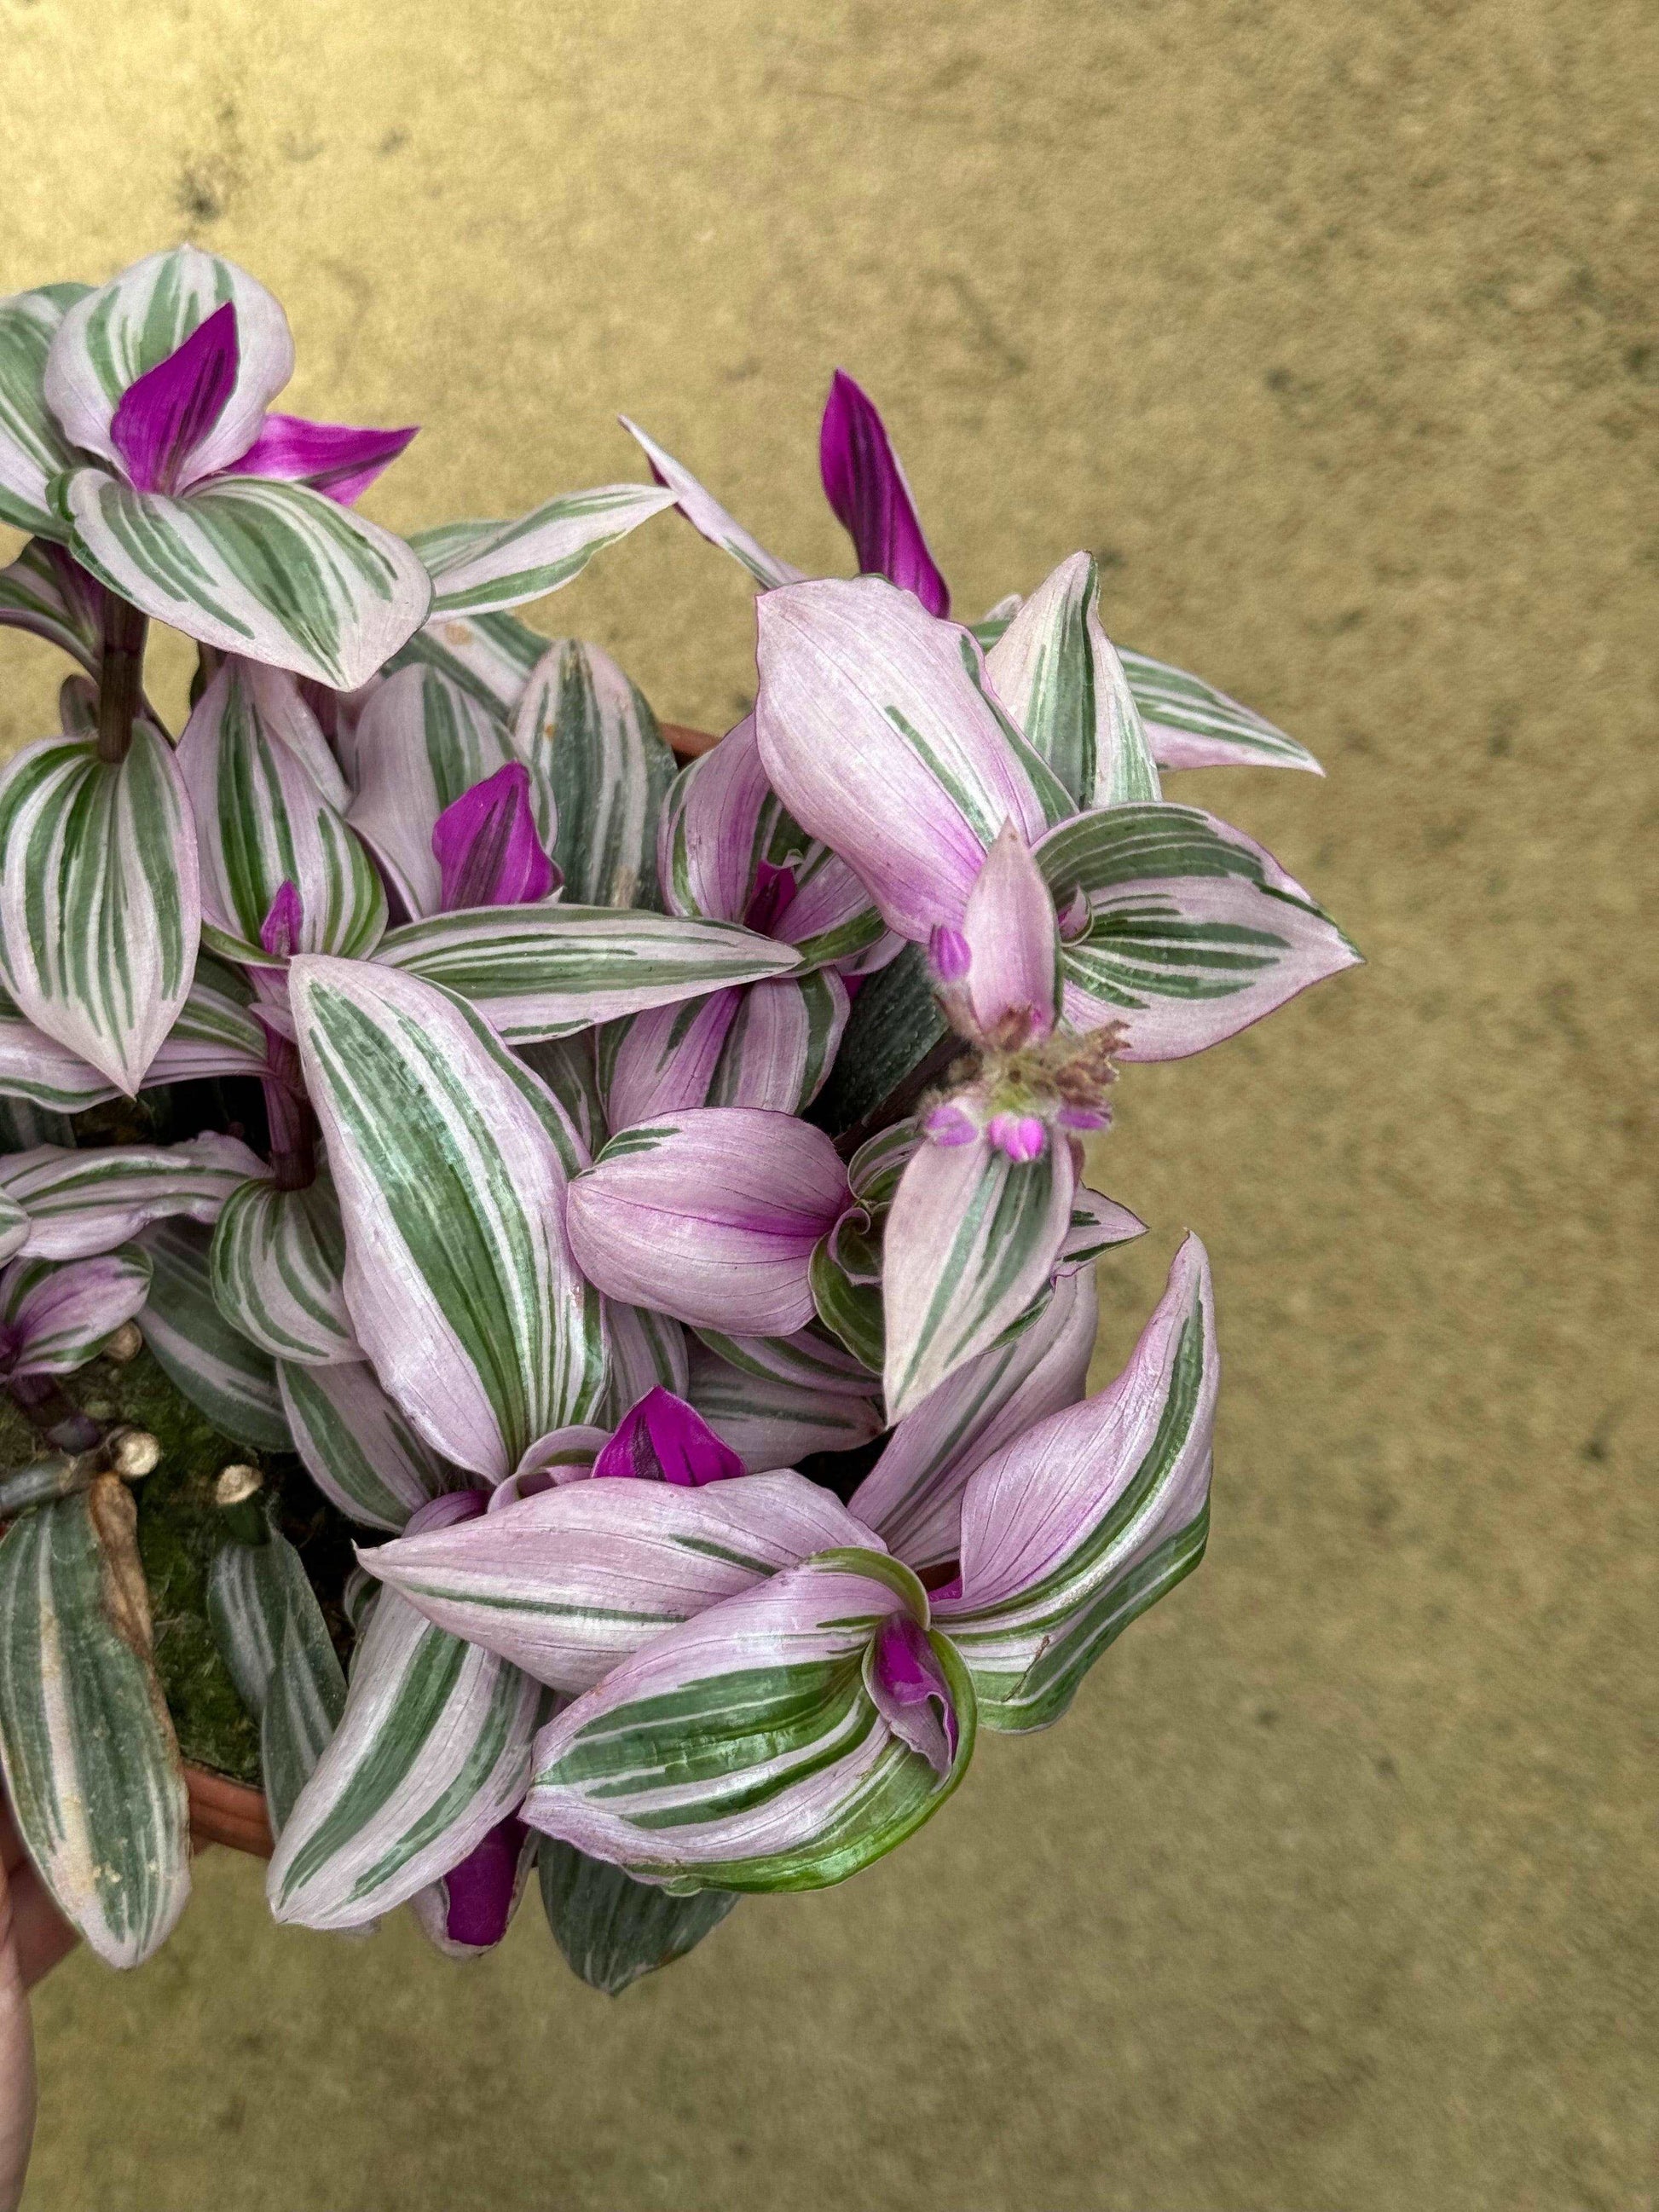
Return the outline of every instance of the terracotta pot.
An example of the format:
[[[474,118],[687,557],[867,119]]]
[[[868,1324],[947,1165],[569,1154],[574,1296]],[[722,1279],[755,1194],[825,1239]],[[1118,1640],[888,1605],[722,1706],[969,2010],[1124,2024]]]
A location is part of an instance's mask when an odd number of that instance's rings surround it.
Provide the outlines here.
[[[687,762],[711,750],[719,741],[717,735],[683,726],[664,723],[659,725],[661,734],[677,757],[683,762]]]

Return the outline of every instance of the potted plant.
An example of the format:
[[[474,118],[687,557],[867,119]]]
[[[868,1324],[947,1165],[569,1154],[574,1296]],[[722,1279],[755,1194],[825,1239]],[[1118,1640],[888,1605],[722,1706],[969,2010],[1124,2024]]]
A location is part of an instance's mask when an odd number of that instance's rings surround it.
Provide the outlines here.
[[[838,374],[823,419],[822,477],[861,573],[814,579],[768,552],[639,429],[653,476],[397,539],[352,505],[415,434],[309,422],[274,410],[294,361],[282,307],[240,268],[185,246],[92,288],[52,284],[0,304],[0,517],[32,534],[0,581],[0,616],[68,653],[60,734],[25,748],[0,775],[0,1760],[22,1840],[60,1909],[110,1964],[137,1965],[165,1941],[189,1893],[191,1831],[267,1852],[277,1918],[354,1932],[407,1903],[440,1948],[473,1956],[500,1941],[530,1875],[575,1972],[613,1993],[699,1942],[743,1893],[838,1882],[909,1836],[963,1781],[980,1734],[1046,1727],[1112,1639],[1202,1555],[1218,1371],[1212,1292],[1203,1247],[1189,1236],[1124,1373],[1089,1398],[1096,1259],[1144,1225],[1084,1178],[1119,1067],[1202,1050],[1358,957],[1315,901],[1246,836],[1161,793],[1160,769],[1219,763],[1316,768],[1297,744],[1203,682],[1109,642],[1086,553],[973,624],[958,624],[876,409]],[[667,728],[604,652],[515,619],[620,536],[673,508],[758,583],[756,709],[719,742]],[[195,640],[200,664],[185,726],[167,730],[143,684],[150,622]]]

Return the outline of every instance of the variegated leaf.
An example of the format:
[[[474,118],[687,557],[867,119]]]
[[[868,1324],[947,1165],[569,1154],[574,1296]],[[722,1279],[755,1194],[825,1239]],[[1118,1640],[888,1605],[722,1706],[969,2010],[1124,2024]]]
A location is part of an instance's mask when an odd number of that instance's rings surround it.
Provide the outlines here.
[[[775,1378],[762,1380],[750,1368],[736,1365],[703,1345],[692,1346],[685,1396],[726,1444],[738,1453],[750,1473],[793,1466],[811,1454],[849,1450],[872,1441],[885,1424],[875,1396]]]
[[[24,1258],[14,1261],[0,1276],[0,1377],[68,1374],[88,1363],[113,1332],[139,1312],[148,1295],[152,1268],[147,1255],[131,1244],[106,1255],[64,1262]]]
[[[1121,1022],[1127,1034],[1121,1055],[1129,1060],[1186,1057],[1237,1032],[1311,985],[1358,962],[1360,956],[1334,922],[1263,848],[1236,830],[1197,809],[1168,805],[1116,807],[1079,817],[1042,840],[1034,854],[1061,908],[1080,890],[1089,905],[1086,931],[1061,947],[1065,1020],[1075,1030]]]
[[[57,284],[16,295],[0,301],[0,520],[22,530],[56,538],[65,533],[48,494],[52,479],[76,465],[76,452],[46,400],[44,381],[47,355],[67,309],[89,289],[77,284]]]
[[[436,915],[441,908],[441,866],[433,849],[433,831],[441,814],[471,787],[520,758],[507,725],[470,693],[434,667],[406,666],[377,688],[359,718],[354,741],[356,792],[347,818],[372,848],[410,915]],[[553,825],[551,799],[544,779],[532,777],[532,793],[544,838],[550,840]]]
[[[822,1088],[834,1062],[848,1021],[849,1005],[846,987],[832,970],[820,969],[798,978],[788,976],[754,984],[737,995],[737,1003],[706,1099],[709,1105],[755,1108],[792,1115],[803,1112]]]
[[[120,1095],[116,1086],[74,1052],[28,1021],[9,997],[0,990],[0,1095],[60,1115],[75,1113]]]
[[[515,1044],[554,1036],[619,1017],[792,971],[799,963],[794,950],[734,925],[553,902],[537,907],[482,908],[431,917],[389,932],[375,955],[377,964],[446,986],[478,1006],[500,1034]]]
[[[179,742],[177,757],[195,821],[201,873],[204,934],[212,949],[233,959],[259,963],[270,958],[261,948],[260,928],[283,884],[294,884],[300,899],[300,949],[360,957],[369,954],[386,928],[386,892],[366,850],[283,735],[281,721],[266,712],[272,693],[293,681],[283,673],[232,659],[220,670],[198,702]]]
[[[525,1816],[534,1826],[640,1877],[674,1887],[772,1891],[818,1888],[845,1879],[895,1847],[934,1813],[964,1774],[975,1739],[974,1697],[967,1672],[944,1637],[927,1635],[927,1597],[908,1571],[880,1553],[848,1549],[803,1564],[658,1637],[557,1716],[538,1735]],[[873,1661],[889,1626],[905,1616],[919,1628],[949,1715],[945,1772],[895,1732],[872,1678]]]
[[[1012,1733],[1048,1726],[1065,1711],[1085,1674],[1121,1630],[1198,1564],[1205,1547],[1218,1365],[1209,1266],[1201,1243],[1189,1236],[1176,1256],[1166,1292],[1121,1376],[1101,1395],[1054,1413],[1005,1444],[970,1480],[962,1502],[960,1594],[938,1601],[937,1619],[970,1668],[986,1724]]]
[[[595,1030],[588,1029],[559,1037],[531,1042],[518,1048],[518,1054],[554,1094],[589,1158],[604,1145],[608,1133],[595,1054]]]
[[[532,674],[548,650],[549,639],[507,612],[477,616],[446,615],[431,617],[393,659],[388,674],[413,663],[431,665],[453,681],[499,719],[512,722]]]
[[[596,1036],[596,1068],[602,1085],[606,1127],[618,1132],[656,1118],[707,1103],[726,1041],[746,994],[738,987],[649,1010],[605,1025]]]
[[[790,1470],[688,1485],[608,1477],[569,1480],[448,1526],[435,1526],[360,1553],[364,1566],[435,1626],[495,1653],[562,1693],[586,1691],[626,1657],[665,1630],[817,1553],[875,1541],[830,1492]]]
[[[1087,1266],[1109,1248],[1146,1234],[1146,1225],[1132,1211],[1079,1182],[1073,1192],[1070,1224],[1062,1246],[1058,1267],[1067,1273]]]
[[[852,1496],[858,1516],[879,1533],[890,1549],[919,1572],[956,1559],[960,1552],[961,1498],[969,1477],[1001,1447],[1037,1422],[1081,1398],[1097,1330],[1097,1301],[1092,1275],[1079,1272],[1061,1278],[1034,1323],[968,1362],[897,1424],[878,1461]]]
[[[9,995],[29,1020],[129,1094],[136,1092],[191,988],[200,926],[198,872],[189,805],[173,749],[157,730],[141,718],[124,761],[100,761],[95,739],[48,739],[24,749],[0,775],[0,964]]]
[[[560,495],[514,521],[454,523],[418,532],[413,542],[433,578],[434,616],[473,615],[513,607],[557,590],[580,573],[590,559],[673,502],[672,495],[651,486],[625,483]]]
[[[936,1000],[924,947],[909,944],[891,963],[865,982],[854,1003],[835,1066],[811,1109],[811,1119],[820,1126],[835,1132],[849,1129],[876,1111],[947,1036],[949,1027]]]
[[[818,1321],[839,1342],[859,1366],[878,1377],[885,1365],[885,1315],[880,1277],[881,1260],[879,1236],[872,1232],[869,1215],[862,1206],[851,1207],[814,1249],[809,1279]]]
[[[705,1889],[686,1896],[672,1895],[552,1838],[543,1838],[538,1856],[540,1891],[548,1922],[566,1962],[581,1981],[609,1996],[618,1996],[635,1982],[685,1955],[725,1919],[738,1899],[734,1893]]]
[[[464,1857],[518,1802],[525,1789],[540,1695],[536,1683],[494,1656],[434,1628],[392,1590],[378,1601],[354,1656],[343,1720],[292,1809],[271,1863],[266,1893],[276,1919],[325,1929],[358,1927],[403,1903]]]
[[[963,1364],[987,1349],[1025,1311],[1052,1275],[1069,1227],[1076,1174],[1068,1144],[1050,1141],[1038,1159],[1018,1164],[981,1139],[957,1147],[925,1143],[912,1158],[899,1184],[885,1229],[884,1268],[886,1328],[885,1381],[888,1412],[896,1421],[915,1408]]]
[[[276,1360],[314,1367],[361,1363],[362,1355],[353,1334],[342,1286],[346,1255],[344,1233],[332,1182],[325,1171],[304,1189],[283,1189],[270,1180],[250,1181],[231,1195],[219,1217],[210,1255],[212,1288],[222,1314],[257,1346]]]
[[[179,482],[186,483],[233,464],[253,444],[267,407],[293,374],[294,349],[285,315],[275,298],[240,268],[216,255],[187,245],[150,255],[70,305],[52,341],[43,377],[46,398],[72,445],[121,467],[125,463],[113,427],[123,397],[137,380],[161,365],[217,310],[230,305],[235,322],[234,380],[217,411],[191,446]]]
[[[0,1091],[0,1155],[33,1149],[45,1143],[72,1149],[75,1141],[74,1127],[68,1116]]]
[[[552,857],[563,872],[565,896],[576,904],[649,909],[660,907],[656,860],[658,816],[677,770],[648,703],[613,660],[597,647],[566,638],[555,642],[533,672],[517,711],[514,736],[520,753],[552,787],[559,825]]]
[[[138,1320],[146,1344],[178,1390],[226,1434],[258,1450],[284,1451],[292,1449],[272,1362],[222,1316],[214,1298],[210,1269],[210,1231],[191,1220],[173,1219],[155,1223],[141,1239],[154,1269],[149,1301]]]
[[[415,976],[377,966],[303,955],[289,965],[290,995],[309,1093],[323,1127],[346,1226],[345,1298],[358,1338],[385,1385],[427,1439],[459,1464],[499,1482],[538,1437],[589,1416],[605,1389],[605,1349],[599,1296],[577,1273],[563,1231],[567,1177],[580,1151],[555,1099],[464,1000]]]
[[[104,592],[101,586],[61,547],[45,537],[31,538],[16,560],[0,571],[0,626],[16,628],[39,635],[60,647],[95,678],[101,665]],[[0,368],[0,416],[3,416],[3,368]],[[4,309],[0,307],[0,332],[3,331]],[[0,483],[0,509],[3,509],[3,484]],[[3,352],[4,337],[0,333],[0,354]],[[0,477],[3,477],[3,459],[0,458]]]
[[[178,1018],[150,1065],[148,1080],[152,1085],[227,1075],[259,1076],[267,1066],[268,1035],[251,1011],[252,992],[240,972],[204,954],[198,956],[193,982]]]
[[[665,488],[682,514],[702,537],[738,562],[763,591],[803,580],[804,572],[766,551],[686,471],[624,415],[618,419],[645,452],[659,483]]]
[[[1323,773],[1315,756],[1266,720],[1196,677],[1125,647],[1120,656],[1158,765],[1171,770],[1212,766],[1271,766]]]
[[[249,1177],[267,1175],[267,1166],[237,1139],[211,1132],[173,1146],[112,1146],[86,1150],[47,1144],[0,1158],[0,1189],[30,1218],[30,1256],[66,1260],[107,1251],[135,1237],[150,1223],[176,1214],[202,1224],[215,1221],[227,1199]]]
[[[870,1138],[852,1155],[848,1170],[849,1188],[854,1198],[874,1216],[884,1215],[890,1206],[906,1166],[924,1139],[913,1115],[892,1123]]]
[[[274,1835],[280,1836],[294,1803],[337,1725],[345,1702],[346,1685],[322,1612],[300,1554],[278,1529],[269,1526],[265,1542],[227,1541],[215,1555],[208,1577],[207,1607],[216,1644],[245,1706],[260,1723],[262,1777]]]
[[[41,1506],[15,1522],[0,1543],[0,1753],[10,1811],[30,1858],[57,1907],[107,1965],[131,1967],[152,1955],[173,1929],[190,1893],[188,1801],[176,1739],[151,1659],[150,1607],[135,1537],[136,1506],[118,1476],[99,1476],[88,1492]]]
[[[464,1473],[427,1444],[380,1384],[368,1363],[323,1367],[276,1362],[283,1410],[296,1450],[319,1490],[339,1511],[358,1524],[398,1532],[421,1506],[468,1481]]]
[[[426,619],[431,587],[426,571],[410,547],[337,502],[301,483],[251,477],[219,477],[181,498],[137,491],[99,468],[77,470],[60,489],[64,511],[72,526],[71,550],[100,581],[153,616],[204,643],[308,677],[336,690],[349,691],[366,682]]]
[[[28,1216],[3,1191],[0,1191],[0,1264],[9,1260],[27,1243],[29,1229]]]
[[[863,1397],[872,1395],[879,1387],[878,1376],[817,1327],[811,1326],[788,1337],[732,1336],[703,1328],[695,1332],[700,1342],[722,1360],[765,1387],[778,1383],[805,1388],[819,1393]]]
[[[662,1387],[678,1397],[685,1398],[689,1385],[689,1355],[684,1330],[679,1322],[652,1310],[605,1301],[606,1328],[611,1355],[609,1378],[599,1419],[612,1429],[653,1387]]]
[[[1124,667],[1099,621],[1099,571],[1092,556],[1079,552],[1062,562],[1024,604],[986,659],[987,674],[1025,738],[1053,769],[1079,808],[1158,800],[1162,794],[1150,744]]]

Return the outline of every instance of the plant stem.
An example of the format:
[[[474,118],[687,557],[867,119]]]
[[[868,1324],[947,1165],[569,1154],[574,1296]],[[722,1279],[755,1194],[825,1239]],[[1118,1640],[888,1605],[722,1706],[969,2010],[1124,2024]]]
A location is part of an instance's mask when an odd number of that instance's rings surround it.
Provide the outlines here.
[[[102,1426],[76,1407],[55,1379],[48,1376],[27,1376],[14,1379],[8,1387],[14,1401],[52,1444],[71,1453],[85,1453],[93,1449],[103,1438]]]
[[[99,697],[99,757],[106,763],[118,764],[125,759],[131,744],[134,719],[143,702],[143,666],[148,619],[143,612],[113,592],[106,592]]]

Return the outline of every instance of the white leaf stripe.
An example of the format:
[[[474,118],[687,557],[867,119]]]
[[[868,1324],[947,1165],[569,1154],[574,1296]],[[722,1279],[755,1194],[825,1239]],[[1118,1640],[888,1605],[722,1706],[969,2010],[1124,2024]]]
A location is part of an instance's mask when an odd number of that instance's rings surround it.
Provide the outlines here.
[[[536,1438],[591,1414],[604,1388],[605,1353],[599,1295],[578,1276],[562,1232],[568,1164],[579,1149],[556,1101],[462,1000],[407,975],[307,955],[290,964],[290,992],[309,1091],[323,1123],[348,1231],[346,1297],[360,1342],[417,1427],[459,1463],[500,1481]]]
[[[84,1150],[48,1144],[0,1158],[0,1188],[30,1217],[30,1255],[57,1259],[77,1258],[124,1243],[150,1222],[169,1214],[185,1214],[201,1223],[215,1220],[227,1198],[248,1177],[268,1172],[259,1158],[235,1138],[210,1133],[171,1147],[118,1146]]]
[[[180,741],[178,757],[196,825],[207,935],[228,957],[262,962],[259,928],[283,884],[294,884],[301,901],[301,949],[364,957],[383,933],[386,918],[386,892],[366,851],[318,786],[301,759],[262,714],[248,667],[232,660],[218,672],[198,703]]]
[[[179,499],[137,492],[100,470],[84,468],[70,477],[63,495],[77,557],[110,588],[198,641],[309,677],[337,690],[356,690],[402,646],[427,617],[431,584],[416,554],[402,541],[306,485],[252,477],[222,477]]]
[[[148,1081],[152,1084],[188,1080],[223,1074],[259,1075],[267,1061],[267,1036],[250,1011],[249,988],[237,972],[204,953],[198,957],[194,980],[178,1018],[151,1064]]]
[[[16,560],[0,571],[0,626],[16,628],[37,635],[60,647],[95,678],[101,664],[100,587],[75,564],[67,552],[46,537],[32,537]],[[0,380],[0,412],[3,411],[3,384]]]
[[[150,724],[140,720],[123,763],[100,762],[95,741],[50,739],[24,749],[0,777],[0,962],[10,995],[27,1018],[129,1093],[136,1091],[189,991],[197,952],[200,911],[197,855],[188,802],[171,745]]]
[[[608,1381],[600,1423],[613,1429],[638,1401],[657,1385],[684,1399],[689,1388],[689,1359],[684,1329],[678,1321],[653,1310],[606,1299],[605,1309],[611,1359]]]
[[[210,1261],[213,1294],[225,1318],[271,1358],[325,1366],[360,1361],[362,1357],[353,1334],[343,1290],[345,1240],[332,1183],[325,1173],[304,1190],[282,1189],[266,1180],[247,1182],[228,1200],[215,1230]]]
[[[708,993],[721,987],[787,973],[799,964],[795,950],[733,924],[555,903],[536,907],[488,908],[435,916],[389,932],[378,948],[375,963],[447,987],[481,1008],[497,1031],[512,1042],[532,1042]]]
[[[626,416],[618,419],[646,453],[654,472],[684,515],[705,538],[738,562],[763,590],[802,580],[805,573],[770,554],[723,508],[701,484]]]
[[[590,559],[673,502],[672,495],[654,487],[629,483],[557,496],[517,520],[496,523],[455,523],[422,532],[412,541],[434,578],[434,615],[474,614],[509,608],[556,590],[579,574]]]
[[[424,1442],[383,1389],[368,1363],[318,1367],[276,1362],[283,1409],[297,1452],[322,1493],[348,1518],[361,1524],[397,1532],[418,1507],[465,1481],[461,1473]]]
[[[141,1241],[155,1267],[149,1298],[138,1322],[150,1352],[182,1395],[228,1435],[258,1449],[282,1451],[292,1449],[271,1361],[222,1316],[213,1297],[209,1267],[210,1233],[194,1222],[168,1219],[149,1228]]]
[[[519,1801],[526,1784],[540,1692],[536,1683],[495,1656],[434,1629],[393,1591],[383,1592],[354,1657],[343,1719],[293,1809],[270,1867],[266,1892],[276,1919],[322,1929],[359,1926],[408,1899],[458,1863]]]
[[[1121,648],[1121,659],[1159,764],[1171,769],[1212,765],[1266,765],[1323,773],[1315,756],[1264,718],[1194,675],[1127,648]]]
[[[987,1349],[1027,1309],[1050,1277],[1069,1225],[1075,1173],[1069,1145],[1050,1142],[1036,1161],[1017,1164],[981,1140],[962,1147],[921,1146],[908,1164],[895,1199],[885,1231],[884,1273],[886,1312],[886,1389],[889,1415],[896,1419],[912,1409],[965,1362]]]
[[[732,1368],[763,1383],[779,1382],[799,1386],[832,1395],[871,1396],[879,1387],[878,1378],[850,1352],[820,1330],[812,1327],[783,1338],[733,1336],[702,1328],[695,1332],[700,1342]]]
[[[612,659],[598,647],[566,638],[555,642],[532,674],[517,712],[514,732],[519,752],[551,784],[559,828],[553,857],[563,872],[566,898],[583,905],[619,908],[659,908],[656,854],[658,815],[677,769],[647,702]]]
[[[297,1799],[331,1741],[343,1711],[346,1685],[319,1613],[319,1641],[309,1632],[310,1625],[295,1608],[286,1615],[277,1648],[269,1694],[260,1722],[260,1766],[274,1837],[282,1835]]]
[[[43,386],[46,356],[66,307],[88,288],[59,284],[17,295],[0,301],[0,520],[15,527],[55,538],[63,536],[63,525],[53,511],[47,489],[52,478],[75,465],[76,456],[46,403]]]
[[[117,1967],[139,1964],[159,1947],[177,1921],[191,1888],[187,1796],[175,1737],[151,1664],[149,1610],[133,1533],[135,1506],[118,1477],[104,1476],[90,1492],[41,1507],[15,1522],[0,1545],[0,1753],[10,1809],[31,1860],[55,1904],[100,1959]]]
[[[1129,1241],[1146,1233],[1146,1224],[1126,1207],[1085,1186],[1079,1185],[1073,1194],[1070,1223],[1061,1249],[1060,1264],[1069,1270],[1082,1267],[1116,1244]]]
[[[3,992],[0,992],[0,1097],[28,1102],[31,1106],[60,1114],[71,1114],[121,1095],[116,1087],[76,1054],[28,1022]]]

